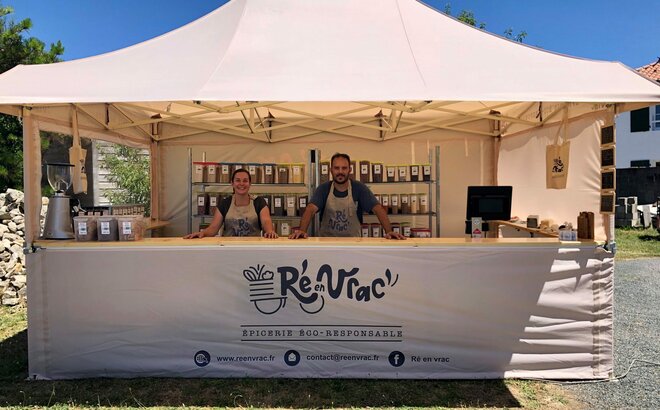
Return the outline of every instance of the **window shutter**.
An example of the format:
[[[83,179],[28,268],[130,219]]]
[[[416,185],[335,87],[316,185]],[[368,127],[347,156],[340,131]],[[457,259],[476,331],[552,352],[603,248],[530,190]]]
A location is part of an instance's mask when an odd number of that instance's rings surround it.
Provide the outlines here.
[[[650,111],[648,107],[646,108],[631,111],[630,115],[631,125],[631,132],[642,132],[650,130]]]

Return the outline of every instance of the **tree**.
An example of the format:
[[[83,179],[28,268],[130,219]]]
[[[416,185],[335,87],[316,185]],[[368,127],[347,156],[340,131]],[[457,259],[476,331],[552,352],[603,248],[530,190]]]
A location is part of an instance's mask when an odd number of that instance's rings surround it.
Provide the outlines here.
[[[150,165],[149,157],[143,150],[121,145],[114,145],[110,147],[101,148],[101,152],[104,157],[104,167],[111,171],[107,179],[118,187],[116,190],[106,191],[105,195],[112,204],[144,204],[146,212],[150,214],[150,179],[149,177]]]
[[[45,64],[59,61],[64,49],[60,41],[54,44],[47,50],[43,42],[33,37],[27,37],[26,33],[32,26],[31,20],[27,18],[18,22],[13,21],[10,17],[14,10],[10,7],[4,7],[0,2],[0,74],[20,64]],[[23,159],[22,144],[22,125],[18,119],[9,115],[0,114],[0,191],[4,192],[8,188],[15,188],[22,189],[23,183],[23,172],[22,163]]]
[[[484,30],[486,29],[486,24],[483,22],[477,22],[473,12],[468,10],[463,10],[455,17],[460,21],[477,28]],[[503,34],[506,38],[522,43],[527,36],[527,32],[523,30],[514,35],[513,30],[514,28],[510,27],[504,31]],[[444,9],[444,13],[451,16],[451,5],[447,4]]]

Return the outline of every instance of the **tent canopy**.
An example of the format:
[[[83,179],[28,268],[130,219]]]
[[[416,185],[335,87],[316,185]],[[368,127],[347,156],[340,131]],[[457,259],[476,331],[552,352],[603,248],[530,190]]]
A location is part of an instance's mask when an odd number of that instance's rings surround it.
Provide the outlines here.
[[[439,128],[470,132],[464,125],[474,120],[493,119],[505,122],[501,130],[479,132],[493,135],[539,126],[568,102],[610,103],[641,102],[660,102],[660,87],[620,63],[587,60],[560,55],[510,41],[462,23],[414,0],[329,0],[321,1],[289,0],[233,0],[209,14],[185,26],[151,40],[123,49],[94,57],[48,65],[19,66],[0,76],[0,111],[19,115],[19,106],[35,106],[34,115],[46,120],[69,122],[73,106],[80,112],[81,133],[93,136],[95,132],[145,144],[150,140],[173,139],[208,133],[228,135],[269,142],[302,137],[323,132],[378,140],[399,137]],[[556,103],[542,107],[537,102]]]

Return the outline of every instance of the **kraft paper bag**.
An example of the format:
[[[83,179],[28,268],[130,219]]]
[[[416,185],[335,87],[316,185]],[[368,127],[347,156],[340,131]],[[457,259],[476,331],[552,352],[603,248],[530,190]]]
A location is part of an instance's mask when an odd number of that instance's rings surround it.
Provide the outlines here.
[[[565,189],[567,181],[569,162],[570,140],[566,142],[546,146],[546,189]]]

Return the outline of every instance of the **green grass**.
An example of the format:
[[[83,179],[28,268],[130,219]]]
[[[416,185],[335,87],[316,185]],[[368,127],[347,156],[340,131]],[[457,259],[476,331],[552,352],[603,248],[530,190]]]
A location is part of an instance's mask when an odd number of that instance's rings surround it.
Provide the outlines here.
[[[649,257],[660,257],[660,233],[656,230],[652,228],[645,229],[631,228],[623,228],[615,230],[615,239],[617,247],[616,259],[631,259]]]
[[[175,379],[153,378],[131,379],[88,379],[68,381],[27,381],[27,346],[26,313],[24,308],[0,307],[0,407],[22,409],[48,407],[55,408],[138,408],[142,407],[163,408],[183,406],[196,407],[319,408],[507,408],[518,407],[534,409],[573,408],[574,401],[556,386],[531,381],[509,380],[476,380],[464,381],[448,380],[363,380],[341,379]]]

